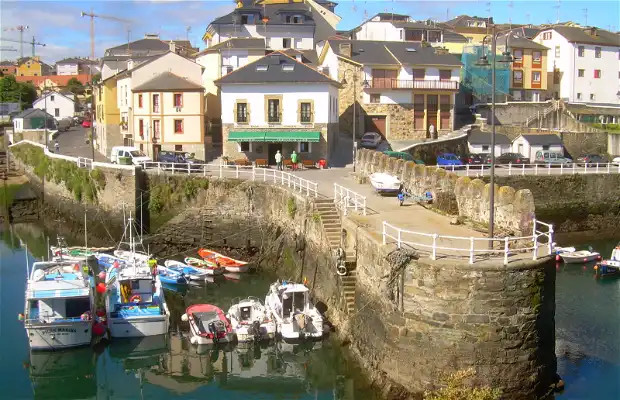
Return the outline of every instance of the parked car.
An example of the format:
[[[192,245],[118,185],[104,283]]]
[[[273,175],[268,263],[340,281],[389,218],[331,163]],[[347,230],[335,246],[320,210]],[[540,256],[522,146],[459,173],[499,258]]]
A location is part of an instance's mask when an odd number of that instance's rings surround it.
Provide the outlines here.
[[[535,163],[551,164],[555,164],[559,165],[562,164],[566,165],[568,164],[572,164],[572,159],[563,156],[563,154],[554,152],[546,151],[538,151],[536,154]]]
[[[127,164],[140,165],[144,162],[152,160],[141,151],[134,147],[124,146],[116,146],[112,148],[110,159],[112,163],[119,164]]]
[[[614,157],[611,162],[612,164],[616,166],[620,166],[620,157]]]
[[[499,156],[495,158],[496,164],[530,164],[530,158],[526,157],[519,153],[504,153]]]
[[[171,164],[180,164],[179,167],[187,167],[187,164],[191,165],[200,163],[200,160],[195,159],[191,153],[174,151],[168,151],[164,150],[159,152],[158,158],[158,162],[165,163],[164,166],[171,166]],[[176,169],[177,165],[175,165]]]
[[[71,118],[64,118],[58,121],[57,122],[57,127],[59,131],[68,131],[71,127],[73,122]]]
[[[577,158],[577,164],[586,165],[604,164],[608,162],[608,159],[604,156],[596,154],[585,154]]]
[[[450,165],[448,166],[453,165],[459,166],[463,165],[463,163],[456,154],[452,153],[440,153],[437,157],[437,165]]]
[[[491,160],[490,159],[490,154],[485,153],[481,153],[477,154],[471,153],[473,154],[467,154],[461,157],[461,160],[463,164],[475,165],[483,165],[490,164]]]
[[[375,149],[383,140],[382,136],[378,133],[374,132],[366,132],[362,137],[360,141],[360,146],[364,148],[366,148]]]
[[[89,120],[83,120],[81,124],[82,127],[86,128],[90,128],[92,125],[91,121]]]

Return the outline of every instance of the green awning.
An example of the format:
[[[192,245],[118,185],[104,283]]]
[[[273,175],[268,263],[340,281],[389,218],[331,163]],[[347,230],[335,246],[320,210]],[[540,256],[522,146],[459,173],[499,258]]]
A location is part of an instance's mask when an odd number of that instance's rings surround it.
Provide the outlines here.
[[[320,132],[276,131],[263,131],[261,132],[229,132],[228,141],[239,142],[320,142]]]

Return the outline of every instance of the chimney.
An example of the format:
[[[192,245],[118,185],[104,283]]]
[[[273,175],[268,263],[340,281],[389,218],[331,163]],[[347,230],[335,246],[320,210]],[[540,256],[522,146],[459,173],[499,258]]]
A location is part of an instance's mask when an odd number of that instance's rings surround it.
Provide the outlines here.
[[[590,27],[586,32],[591,36],[595,37],[598,36],[597,28],[595,27]]]
[[[131,59],[128,60],[127,69],[129,70],[133,69],[134,65],[134,61]]]
[[[340,43],[339,46],[339,51],[342,55],[347,57],[350,58],[351,56],[351,43]]]
[[[169,50],[172,52],[176,52],[176,47],[175,42],[171,40],[170,42],[169,40]]]
[[[298,62],[302,62],[302,56],[301,54],[297,54],[295,57],[295,58]]]

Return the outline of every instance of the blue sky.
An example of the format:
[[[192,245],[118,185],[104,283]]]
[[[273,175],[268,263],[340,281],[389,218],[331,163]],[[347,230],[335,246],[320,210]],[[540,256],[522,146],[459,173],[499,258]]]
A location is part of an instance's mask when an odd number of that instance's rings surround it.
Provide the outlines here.
[[[159,33],[163,39],[179,39],[188,36],[194,46],[204,47],[201,37],[211,20],[234,9],[234,0],[179,1],[175,0],[125,1],[110,0],[106,1],[14,1],[0,0],[0,24],[3,29],[18,25],[29,25],[29,30],[24,33],[24,39],[32,40],[33,34],[38,42],[46,43],[47,47],[37,47],[36,52],[50,63],[68,56],[88,56],[90,51],[89,20],[80,16],[80,12],[92,10],[96,13],[132,20],[130,24],[109,20],[95,20],[96,55],[100,56],[105,48],[112,47],[126,42],[129,34],[132,41],[141,38],[146,33]],[[388,0],[340,0],[335,12],[343,18],[338,29],[349,29],[378,12],[393,12],[411,15],[415,19],[432,19],[440,21],[462,14],[484,16],[493,15],[496,22],[531,23],[535,24],[556,22],[558,15],[561,21],[571,20],[582,24],[587,23],[605,29],[620,30],[620,2],[616,0],[592,1],[565,0],[557,1],[452,0],[448,1]],[[18,39],[20,33],[8,30],[1,32],[2,38]],[[15,58],[20,52],[0,52],[2,60]],[[1,46],[11,46],[19,50],[19,43],[2,42]],[[24,55],[31,55],[31,46],[25,44]]]

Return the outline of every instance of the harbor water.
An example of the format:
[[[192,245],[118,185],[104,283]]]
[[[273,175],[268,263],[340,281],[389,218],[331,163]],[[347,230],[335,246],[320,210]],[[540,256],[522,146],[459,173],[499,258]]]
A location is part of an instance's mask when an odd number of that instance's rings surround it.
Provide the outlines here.
[[[232,275],[202,286],[192,286],[185,292],[166,291],[166,298],[172,313],[170,335],[136,340],[118,340],[108,344],[58,352],[40,352],[30,353],[23,325],[16,317],[22,311],[26,276],[25,265],[27,255],[30,263],[46,255],[46,237],[55,237],[53,233],[44,231],[36,225],[17,225],[3,230],[0,245],[0,369],[1,398],[14,399],[48,398],[61,399],[217,398],[222,399],[380,399],[364,380],[358,366],[334,338],[305,345],[278,343],[257,347],[229,346],[212,349],[200,349],[189,344],[186,329],[180,322],[180,316],[187,305],[197,303],[213,303],[226,310],[235,298],[253,295],[262,299],[274,277],[258,274],[236,276]],[[593,265],[566,265],[559,263],[556,267],[556,352],[558,359],[558,374],[565,380],[565,392],[556,395],[556,399],[620,399],[620,278],[594,280]],[[576,245],[581,249],[590,245],[606,258],[619,239],[598,240],[585,236],[574,236],[569,239],[559,240],[560,245]]]

